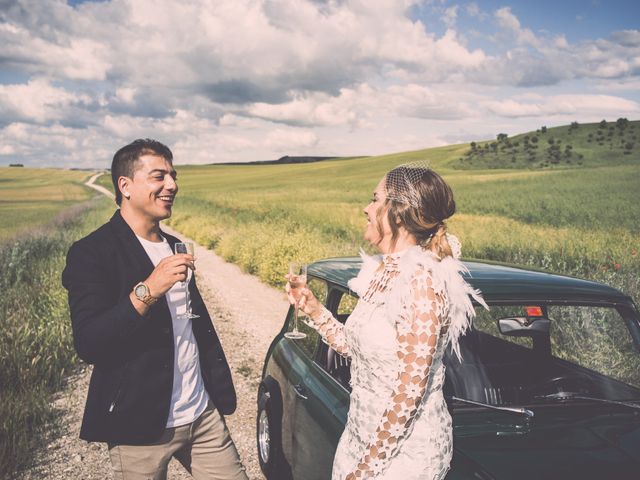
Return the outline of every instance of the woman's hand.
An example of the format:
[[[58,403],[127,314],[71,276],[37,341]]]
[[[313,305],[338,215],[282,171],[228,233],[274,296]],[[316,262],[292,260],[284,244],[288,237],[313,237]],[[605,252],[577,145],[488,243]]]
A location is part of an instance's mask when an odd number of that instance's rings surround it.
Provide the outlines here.
[[[295,305],[297,301],[298,309],[313,319],[317,317],[322,312],[322,307],[320,303],[311,291],[306,285],[300,288],[292,288],[290,283],[288,281],[285,286],[285,290],[287,294],[290,304]],[[286,275],[287,281],[291,275]]]

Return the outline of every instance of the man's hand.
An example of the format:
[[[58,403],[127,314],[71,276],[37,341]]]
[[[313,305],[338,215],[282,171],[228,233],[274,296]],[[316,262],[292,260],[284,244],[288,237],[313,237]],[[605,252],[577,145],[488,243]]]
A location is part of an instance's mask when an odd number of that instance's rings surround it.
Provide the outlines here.
[[[159,298],[172,288],[175,283],[179,281],[186,281],[189,267],[195,271],[194,256],[187,254],[175,254],[161,260],[147,279],[143,281],[149,289],[151,296]]]

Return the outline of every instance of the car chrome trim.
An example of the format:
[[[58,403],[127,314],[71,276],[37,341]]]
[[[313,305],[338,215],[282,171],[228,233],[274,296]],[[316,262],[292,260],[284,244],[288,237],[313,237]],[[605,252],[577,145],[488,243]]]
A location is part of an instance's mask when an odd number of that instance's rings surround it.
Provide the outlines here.
[[[537,399],[552,399],[562,401],[572,400],[575,399],[580,400],[591,401],[608,404],[614,405],[625,406],[634,409],[640,409],[640,405],[630,402],[613,400],[595,397],[586,395],[578,394],[574,394],[570,392],[562,392],[558,393],[534,397]]]
[[[462,398],[454,396],[451,396],[451,400],[469,404],[488,408],[496,410],[519,414],[519,415],[523,415],[528,419],[532,419],[534,416],[534,412],[528,409],[520,407],[506,407],[493,405],[485,403]]]
[[[292,386],[292,388],[296,396],[301,399],[306,400],[309,398],[305,395],[306,391],[302,385],[297,384]]]

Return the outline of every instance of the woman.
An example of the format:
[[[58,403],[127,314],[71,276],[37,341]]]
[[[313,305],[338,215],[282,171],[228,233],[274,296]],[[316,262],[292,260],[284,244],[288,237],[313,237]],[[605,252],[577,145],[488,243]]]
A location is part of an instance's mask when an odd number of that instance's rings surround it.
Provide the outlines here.
[[[347,480],[365,478],[415,480],[442,479],[448,471],[452,453],[452,424],[442,392],[444,376],[443,354],[447,344],[459,355],[458,340],[469,325],[474,313],[469,294],[484,305],[481,296],[460,277],[464,267],[457,259],[460,244],[455,237],[446,234],[445,220],[455,213],[455,204],[451,189],[437,173],[423,166],[415,164],[396,167],[384,176],[376,188],[371,201],[364,211],[368,221],[365,238],[380,250],[382,257],[363,257],[364,263],[359,275],[348,284],[361,298],[346,323],[342,325],[317,300],[307,287],[297,291],[287,288],[292,303],[298,300],[300,309],[311,318],[311,324],[338,353],[351,358],[351,401],[346,427],[338,445],[333,467],[332,480]]]

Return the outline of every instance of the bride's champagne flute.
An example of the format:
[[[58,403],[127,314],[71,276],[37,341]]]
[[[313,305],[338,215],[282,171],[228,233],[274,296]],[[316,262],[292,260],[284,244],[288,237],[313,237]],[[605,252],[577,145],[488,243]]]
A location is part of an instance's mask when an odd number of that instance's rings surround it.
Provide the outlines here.
[[[187,277],[186,281],[182,282],[185,289],[185,301],[186,299],[185,313],[180,316],[190,319],[199,318],[199,315],[192,313],[191,308],[190,298],[188,285],[190,281],[192,275],[192,271],[189,267],[187,270]],[[174,245],[174,250],[176,254],[188,254],[194,256],[195,251],[193,242],[179,242]]]
[[[295,290],[300,290],[306,286],[307,282],[307,266],[296,262],[291,262],[289,266],[289,284],[295,298],[300,296],[296,294]],[[298,330],[298,313],[299,309],[298,304],[298,299],[294,304],[294,326],[293,330],[284,334],[285,337],[291,339],[302,339],[306,337],[306,334]]]

